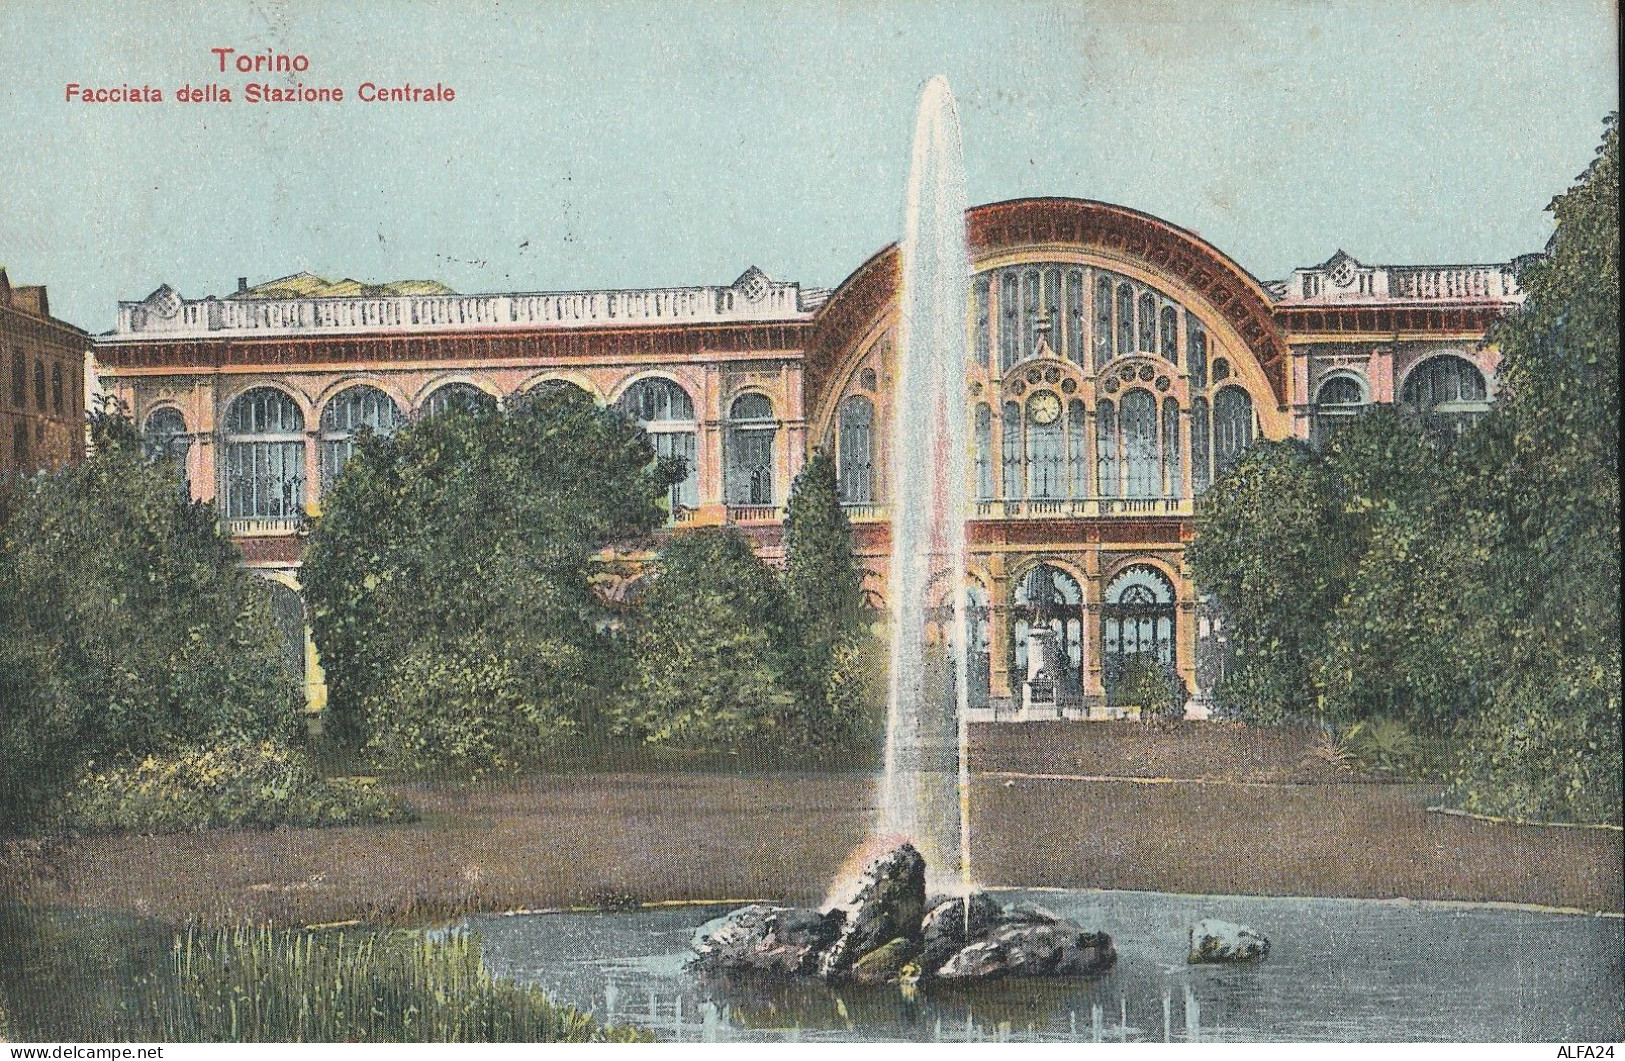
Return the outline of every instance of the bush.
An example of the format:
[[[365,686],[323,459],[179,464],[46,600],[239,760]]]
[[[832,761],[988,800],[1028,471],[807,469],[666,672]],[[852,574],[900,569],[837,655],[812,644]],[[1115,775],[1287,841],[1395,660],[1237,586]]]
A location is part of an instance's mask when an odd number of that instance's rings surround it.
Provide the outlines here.
[[[1355,723],[1345,734],[1343,743],[1352,762],[1364,773],[1395,775],[1408,775],[1414,773],[1420,762],[1421,743],[1401,719],[1381,717]]]
[[[330,826],[413,820],[414,814],[396,797],[377,789],[369,778],[322,778],[299,751],[270,742],[194,750],[172,755],[152,755],[135,764],[88,775],[69,793],[57,815],[57,824],[84,832],[124,831],[151,833],[194,831],[217,827]]]
[[[1187,693],[1180,679],[1154,661],[1135,659],[1127,667],[1117,694],[1117,700],[1122,706],[1139,706],[1143,721],[1174,721],[1183,718]]]

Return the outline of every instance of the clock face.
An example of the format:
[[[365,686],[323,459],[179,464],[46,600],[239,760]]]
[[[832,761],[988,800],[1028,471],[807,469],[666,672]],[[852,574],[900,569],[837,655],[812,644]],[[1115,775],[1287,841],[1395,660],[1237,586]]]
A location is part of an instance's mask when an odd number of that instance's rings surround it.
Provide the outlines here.
[[[1041,425],[1047,425],[1054,422],[1060,414],[1062,406],[1059,398],[1053,393],[1045,391],[1034,395],[1030,401],[1029,406],[1030,417],[1035,422]]]

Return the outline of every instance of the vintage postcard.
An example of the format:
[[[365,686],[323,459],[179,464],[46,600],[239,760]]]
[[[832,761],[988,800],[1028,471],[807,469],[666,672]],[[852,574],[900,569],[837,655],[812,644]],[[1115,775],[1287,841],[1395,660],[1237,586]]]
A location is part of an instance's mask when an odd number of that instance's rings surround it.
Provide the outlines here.
[[[161,1056],[166,1043],[1525,1043],[1557,1058],[1612,1058],[1625,1033],[1620,694],[1618,6],[1603,0],[1036,0],[872,1],[0,0],[0,1034],[16,1057]]]

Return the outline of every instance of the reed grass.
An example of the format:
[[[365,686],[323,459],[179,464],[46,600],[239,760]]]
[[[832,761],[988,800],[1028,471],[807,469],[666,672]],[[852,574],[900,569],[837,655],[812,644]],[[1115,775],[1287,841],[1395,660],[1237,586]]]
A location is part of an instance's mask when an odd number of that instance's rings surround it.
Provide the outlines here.
[[[600,1026],[589,1014],[551,1003],[540,989],[495,978],[483,964],[478,937],[461,933],[434,940],[402,932],[316,932],[242,926],[230,930],[190,931],[176,936],[165,966],[139,981],[130,1010],[129,1037],[160,1041],[289,1042],[634,1042],[651,1038],[638,1028]]]

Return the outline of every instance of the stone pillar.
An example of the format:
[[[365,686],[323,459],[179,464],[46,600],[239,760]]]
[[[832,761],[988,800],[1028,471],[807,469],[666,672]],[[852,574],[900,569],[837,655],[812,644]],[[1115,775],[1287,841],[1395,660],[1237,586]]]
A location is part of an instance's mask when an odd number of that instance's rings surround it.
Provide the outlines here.
[[[1376,404],[1391,404],[1395,401],[1397,388],[1394,376],[1394,355],[1393,346],[1377,346],[1371,350],[1367,363],[1367,378],[1370,389],[1370,400]]]
[[[1102,580],[1099,544],[1086,548],[1082,556],[1085,579],[1082,587],[1084,600],[1083,625],[1084,694],[1085,702],[1091,713],[1104,706],[1105,698],[1103,679],[1103,639],[1102,618],[1105,586]]]
[[[1003,554],[993,552],[988,559],[990,607],[990,699],[1010,698],[1013,694],[1010,671],[1012,626],[1007,568]]]
[[[306,431],[305,446],[305,489],[304,508],[307,513],[320,514],[321,494],[319,449],[320,430],[312,429]]]
[[[1290,392],[1292,416],[1292,433],[1294,437],[1307,440],[1310,436],[1313,395],[1309,392],[1312,357],[1306,350],[1293,349],[1290,355],[1291,378]]]

